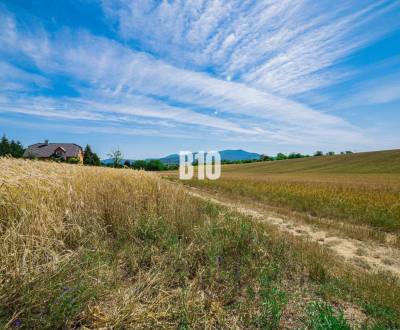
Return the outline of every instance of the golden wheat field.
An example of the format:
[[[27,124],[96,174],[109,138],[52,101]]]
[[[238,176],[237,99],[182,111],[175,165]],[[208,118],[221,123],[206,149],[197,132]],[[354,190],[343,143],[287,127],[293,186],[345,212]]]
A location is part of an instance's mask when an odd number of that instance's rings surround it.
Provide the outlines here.
[[[272,226],[190,195],[184,187],[168,181],[157,175],[128,169],[113,169],[4,158],[0,158],[0,326],[4,328],[39,329],[285,329],[301,328],[308,329],[392,329],[400,327],[400,284],[398,278],[388,273],[367,271],[353,266],[334,256],[331,251],[313,242],[279,232]],[[289,189],[279,179],[274,186],[272,178],[268,183],[274,188],[259,187],[259,180],[252,181],[240,192],[244,197],[253,198],[255,194],[271,195],[280,203],[282,194],[293,193],[292,201],[298,196],[311,200],[332,188],[322,185],[308,192],[309,183],[299,182]],[[396,188],[388,188],[384,198],[375,198],[374,207],[384,209],[388,199],[396,194]],[[352,185],[349,190],[360,205],[372,200],[366,191],[358,196]],[[225,192],[235,185],[234,192],[243,186],[243,180],[233,184],[225,177],[220,184]],[[380,230],[396,232],[397,228],[392,220],[379,225]],[[371,226],[378,224],[370,217]]]
[[[314,217],[313,222],[322,225],[327,224],[331,227],[335,226],[350,235],[355,235],[361,239],[368,238],[382,241],[386,233],[390,233],[392,242],[399,247],[400,221],[400,150],[389,151],[300,159],[224,166],[222,172],[222,178],[216,181],[204,180],[192,180],[184,183],[210,192],[222,194],[233,200],[242,201],[280,208],[286,212],[291,211]]]

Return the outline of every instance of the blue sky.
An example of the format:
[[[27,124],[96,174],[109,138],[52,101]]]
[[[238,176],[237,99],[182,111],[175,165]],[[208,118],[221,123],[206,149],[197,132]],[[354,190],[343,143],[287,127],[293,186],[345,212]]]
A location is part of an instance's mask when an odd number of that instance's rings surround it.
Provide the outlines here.
[[[48,1],[44,0],[2,0],[0,4],[0,132],[20,140],[27,145],[48,139],[54,142],[74,142],[83,145],[89,143],[104,158],[112,148],[119,147],[127,158],[140,158],[162,156],[182,150],[201,150],[242,149],[269,154],[280,152],[312,152],[316,150],[350,150],[359,151],[400,148],[400,1],[328,1],[278,0],[242,1],[193,0],[189,1],[83,0]]]

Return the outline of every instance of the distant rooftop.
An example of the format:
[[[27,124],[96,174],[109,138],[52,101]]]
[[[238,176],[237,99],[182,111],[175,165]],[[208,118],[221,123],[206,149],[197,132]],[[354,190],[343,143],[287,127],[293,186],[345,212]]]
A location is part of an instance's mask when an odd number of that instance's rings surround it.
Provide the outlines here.
[[[65,158],[73,157],[77,157],[82,149],[82,147],[76,144],[72,143],[49,143],[47,140],[43,143],[38,143],[28,146],[24,153],[24,157],[29,157],[48,158],[54,155],[56,149],[61,148],[65,153]]]

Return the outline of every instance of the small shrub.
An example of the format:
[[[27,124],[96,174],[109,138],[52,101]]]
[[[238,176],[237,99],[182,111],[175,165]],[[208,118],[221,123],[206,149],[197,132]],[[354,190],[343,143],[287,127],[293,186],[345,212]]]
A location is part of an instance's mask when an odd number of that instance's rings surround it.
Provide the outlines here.
[[[400,329],[400,316],[392,309],[388,307],[369,303],[364,305],[364,309],[366,313],[372,316],[379,321],[374,324],[373,329]]]
[[[67,159],[67,163],[72,164],[78,164],[80,161],[80,159],[76,157],[71,157]]]
[[[308,320],[307,325],[310,329],[321,330],[351,330],[351,327],[345,319],[343,313],[340,311],[335,313],[333,307],[327,303],[323,302],[313,302],[309,304],[307,311],[308,313]]]
[[[257,328],[268,329],[279,329],[279,326],[283,310],[286,305],[288,301],[286,293],[278,289],[271,280],[275,277],[277,271],[275,267],[271,267],[269,272],[262,272],[260,280],[260,288],[259,295],[261,306],[261,313],[255,320],[255,324]]]

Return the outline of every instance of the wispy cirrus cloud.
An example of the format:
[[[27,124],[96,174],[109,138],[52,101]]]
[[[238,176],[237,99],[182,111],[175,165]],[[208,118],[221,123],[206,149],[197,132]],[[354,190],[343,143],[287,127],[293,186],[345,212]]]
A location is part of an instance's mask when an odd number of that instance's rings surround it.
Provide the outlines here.
[[[294,95],[329,85],[348,76],[344,70],[331,70],[332,66],[348,55],[399,27],[398,16],[384,18],[393,20],[393,24],[373,31],[365,28],[370,24],[377,21],[387,14],[399,8],[400,3],[391,1],[368,1],[358,2],[340,1],[332,4],[301,0],[261,1],[248,2],[240,1],[174,1],[170,2],[119,0],[115,1],[103,0],[103,8],[107,15],[117,21],[120,35],[128,40],[133,40],[145,48],[162,56],[166,56],[184,67],[189,62],[201,69],[210,68],[221,78],[232,77],[250,86],[264,91],[277,92],[283,95]]]
[[[27,91],[36,90],[42,87],[46,87],[50,85],[50,81],[44,77],[40,75],[22,70],[16,67],[5,62],[0,60],[0,71],[1,73],[0,78],[0,82],[2,90],[5,91],[9,90],[14,91],[18,90],[23,91]]]
[[[400,75],[398,74],[385,75],[386,76],[371,80],[360,84],[353,89],[344,102],[345,106],[381,105],[389,103],[400,100]]]
[[[9,35],[18,37],[5,40],[13,49],[26,54],[44,74],[64,75],[76,82],[76,88],[82,96],[77,100],[61,99],[53,102],[61,104],[63,109],[81,109],[70,111],[68,115],[83,119],[99,119],[106,113],[118,116],[138,116],[162,119],[175,122],[203,126],[245,135],[272,136],[267,134],[268,125],[262,130],[254,130],[254,123],[260,125],[258,117],[277,126],[283,123],[293,131],[303,131],[304,136],[310,127],[324,127],[324,135],[331,130],[335,132],[347,129],[359,137],[359,131],[339,118],[322,114],[303,105],[281,97],[249,87],[242,83],[221,80],[205,74],[175,67],[144,53],[133,50],[114,41],[92,35],[84,31],[74,32],[65,30],[53,36],[43,32],[33,35],[19,31],[15,24]],[[46,104],[42,107],[51,115],[57,115]],[[38,102],[44,99],[32,98],[32,103],[39,109]],[[209,115],[216,110],[224,116]],[[251,117],[254,121],[244,121],[242,117]],[[60,115],[66,115],[59,110]]]
[[[0,92],[0,111],[85,121],[92,127],[98,122],[114,125],[121,134],[135,132],[164,135],[175,135],[178,129],[194,135],[206,132],[221,139],[241,139],[303,145],[329,144],[333,141],[344,144],[348,141],[368,142],[361,129],[337,116],[322,113],[305,104],[294,101],[291,96],[323,87],[346,77],[350,73],[330,68],[346,56],[391,31],[387,28],[371,33],[364,33],[363,27],[399,5],[388,1],[351,6],[341,1],[332,12],[328,6],[308,1],[293,0],[248,2],[240,1],[114,1],[103,0],[102,4],[105,13],[118,23],[120,35],[125,39],[120,41],[94,35],[83,29],[77,30],[61,27],[55,31],[48,31],[39,25],[23,26],[13,14],[0,9],[0,61],[0,70],[8,87]],[[49,95],[53,81],[61,81],[78,95]],[[9,59],[22,58],[35,70],[27,70]],[[129,125],[135,125],[136,129],[129,130]]]
[[[37,67],[44,74],[56,75],[60,74],[66,76],[76,83],[75,88],[82,91],[83,96],[75,99],[63,98],[54,99],[26,95],[21,105],[19,95],[8,93],[6,101],[0,104],[4,111],[23,112],[37,115],[90,120],[112,120],[111,113],[119,119],[122,115],[139,116],[195,125],[200,125],[245,134],[253,134],[236,124],[221,118],[215,118],[186,109],[171,106],[136,93],[127,94],[116,97],[118,86],[125,77],[125,65],[135,66],[139,68],[145,56],[141,54],[134,54],[119,44],[102,38],[97,38],[85,32],[74,34],[66,30],[53,38],[44,31],[39,29],[37,34],[26,33],[19,30],[16,24],[8,16],[2,22],[7,22],[2,41],[7,52],[21,53],[30,58]],[[27,92],[27,85],[37,82],[43,86],[47,84],[47,79],[39,75],[29,74],[9,64],[2,64],[3,79],[10,83],[10,89],[16,92],[22,89]],[[96,62],[92,59],[98,58],[98,54],[102,54]],[[21,85],[15,84],[20,81],[26,83]],[[106,117],[101,114],[105,112],[109,113]]]

